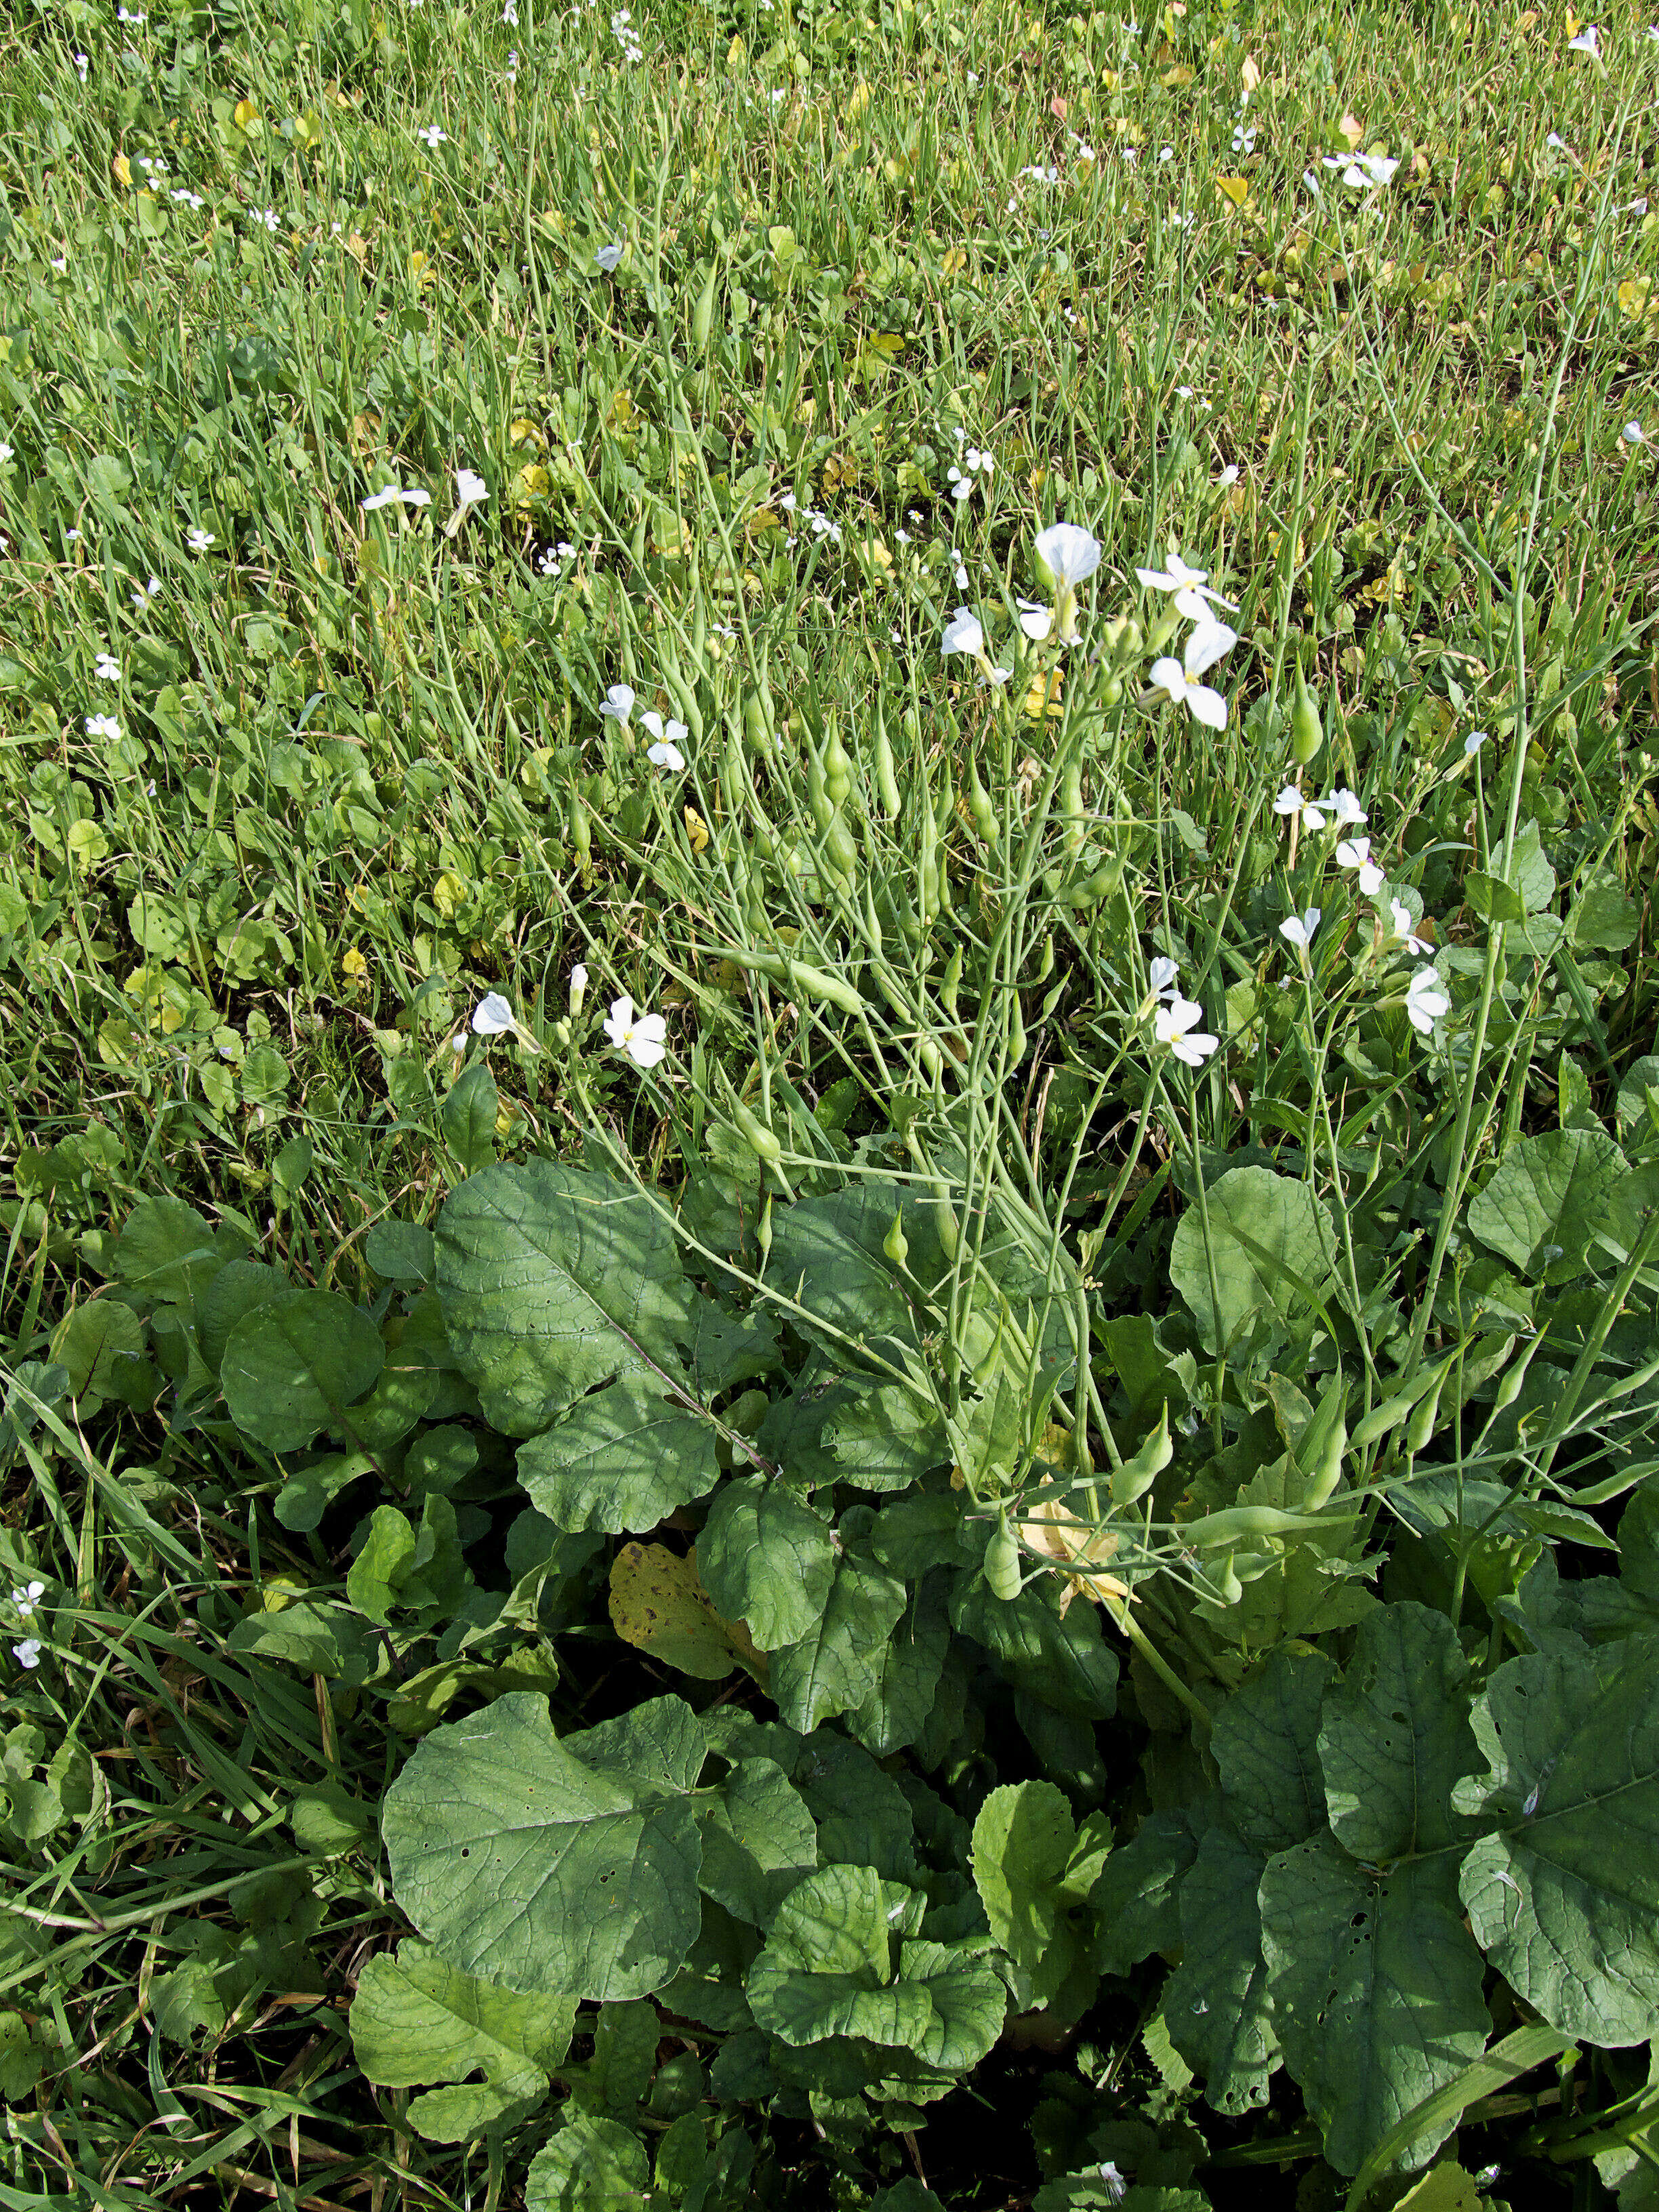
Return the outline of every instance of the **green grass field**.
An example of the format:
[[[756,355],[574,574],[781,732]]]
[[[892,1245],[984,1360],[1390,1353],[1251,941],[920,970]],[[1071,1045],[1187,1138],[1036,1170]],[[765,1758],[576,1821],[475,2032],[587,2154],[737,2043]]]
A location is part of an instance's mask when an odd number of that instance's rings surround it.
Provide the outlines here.
[[[1149,12],[791,0],[579,6],[54,4],[0,9],[0,2203],[15,2209],[949,2212],[1650,2210],[1659,2173],[1659,1103],[1655,580],[1659,578],[1659,23],[1525,9],[1191,0]]]

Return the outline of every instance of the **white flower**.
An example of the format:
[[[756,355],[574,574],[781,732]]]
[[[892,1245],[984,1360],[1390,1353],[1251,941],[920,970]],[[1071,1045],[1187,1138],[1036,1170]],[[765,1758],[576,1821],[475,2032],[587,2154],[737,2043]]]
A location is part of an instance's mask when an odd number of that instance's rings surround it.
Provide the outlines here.
[[[1097,2172],[1109,2203],[1114,2205],[1121,2203],[1127,2193],[1127,2184],[1115,2161],[1108,2160],[1098,2165]]]
[[[1236,465],[1229,465],[1220,471],[1216,481],[1216,487],[1219,489],[1228,489],[1239,480],[1240,470]]]
[[[1340,829],[1350,826],[1364,828],[1367,817],[1356,795],[1346,787],[1338,787],[1318,802],[1319,806],[1332,816],[1335,826]]]
[[[624,995],[613,1003],[603,1027],[613,1045],[625,1051],[636,1066],[647,1069],[658,1064],[665,1054],[665,1018],[659,1013],[647,1013],[636,1017],[632,999]]]
[[[686,724],[672,717],[665,725],[660,714],[653,708],[643,712],[641,716],[641,726],[653,738],[676,745],[684,741],[689,734]]]
[[[1463,750],[1466,757],[1474,757],[1488,739],[1488,732],[1482,730],[1470,732],[1464,740]]]
[[[1102,557],[1102,546],[1091,532],[1077,526],[1061,522],[1046,527],[1036,538],[1036,555],[1051,574],[1059,590],[1076,587],[1096,572]]]
[[[28,1670],[38,1667],[43,1646],[40,1639],[28,1637],[12,1646],[14,1656],[20,1667]]]
[[[417,129],[416,135],[430,150],[434,150],[447,139],[447,133],[439,125],[434,124]]]
[[[1425,1036],[1431,1033],[1434,1021],[1449,1012],[1451,1002],[1441,986],[1437,972],[1432,967],[1425,967],[1414,972],[1408,983],[1405,1002],[1407,1013],[1413,1027]]]
[[[635,698],[634,690],[624,683],[609,686],[605,701],[599,704],[600,716],[615,720],[622,727],[629,725]]]
[[[516,0],[504,0],[501,18],[502,22],[510,27],[518,27],[519,16]]]
[[[85,719],[85,730],[89,736],[104,738],[112,743],[119,741],[122,736],[121,726],[116,717],[106,715],[94,715]]]
[[[1388,184],[1400,165],[1399,158],[1369,155],[1358,155],[1352,157],[1346,155],[1328,155],[1323,158],[1326,168],[1341,171],[1343,183],[1356,190],[1373,189]]]
[[[1361,837],[1338,842],[1334,855],[1338,866],[1346,870],[1357,870],[1359,890],[1364,896],[1372,896],[1382,888],[1385,879],[1384,872],[1370,860],[1370,839]]]
[[[193,526],[187,531],[187,545],[191,553],[199,555],[204,553],[216,543],[215,534],[198,526]]]
[[[1175,1000],[1179,996],[1176,981],[1178,971],[1178,962],[1164,956],[1157,956],[1150,962],[1148,977],[1149,989],[1157,998]]]
[[[605,273],[613,273],[624,256],[625,248],[623,244],[612,242],[605,245],[596,251],[594,258],[595,265]]]
[[[958,501],[965,501],[970,495],[975,485],[971,475],[964,474],[953,465],[947,473],[952,487],[951,495]]]
[[[455,475],[457,501],[463,508],[486,501],[489,495],[487,485],[482,477],[469,469],[464,467],[457,469]]]
[[[520,1034],[520,1026],[508,1000],[501,994],[491,992],[482,1000],[472,1015],[471,1026],[474,1034],[486,1036]]]
[[[1053,625],[1053,611],[1042,603],[1028,601],[1022,599],[1017,603],[1020,611],[1020,628],[1026,637],[1033,642],[1042,642],[1048,637]]]
[[[143,586],[135,588],[131,595],[135,610],[141,614],[148,611],[150,604],[161,590],[161,580],[152,574]]]
[[[580,1014],[589,980],[589,973],[585,964],[579,963],[573,968],[569,983],[569,1010],[573,1016]]]
[[[1625,425],[1620,434],[1622,440],[1628,444],[1634,446],[1644,442],[1644,432],[1639,421],[1632,420]]]
[[[1568,41],[1569,50],[1583,51],[1599,59],[1599,27],[1592,24]]]
[[[1191,568],[1178,556],[1171,556],[1164,571],[1137,568],[1136,579],[1146,588],[1168,591],[1174,593],[1175,610],[1188,618],[1201,622],[1208,613],[1207,601],[1229,611],[1236,611],[1236,603],[1230,602],[1207,584],[1208,572]]]
[[[22,1616],[27,1618],[33,1614],[35,1602],[45,1592],[46,1585],[43,1580],[33,1579],[23,1586],[12,1588],[11,1601]]]
[[[14,449],[9,442],[0,440],[0,466],[3,466],[10,463],[14,457]]]
[[[1555,150],[1567,150],[1567,143],[1559,132],[1552,131],[1546,139],[1547,149]]]
[[[1173,703],[1184,703],[1197,721],[1218,731],[1226,726],[1227,702],[1218,692],[1196,680],[1236,642],[1236,634],[1219,623],[1206,623],[1194,629],[1186,641],[1182,662],[1166,655],[1154,663],[1149,674],[1152,685],[1165,691]]]
[[[680,748],[672,737],[664,737],[653,743],[647,750],[647,759],[653,767],[677,774],[684,770],[685,760]],[[684,726],[671,722],[670,730],[679,730],[682,735],[685,734]]]
[[[264,226],[270,234],[276,234],[280,228],[280,220],[273,209],[267,207],[257,213],[254,220]]]
[[[102,653],[98,657],[94,672],[100,681],[118,682],[121,680],[122,671],[118,660],[108,653]]]
[[[1195,1029],[1194,1025],[1203,1018],[1200,1005],[1184,1000],[1177,994],[1167,1006],[1159,1006],[1155,1017],[1156,1042],[1170,1048],[1177,1059],[1189,1066],[1197,1067],[1218,1048],[1218,1037]]]
[[[1308,908],[1300,917],[1293,915],[1280,922],[1279,933],[1286,940],[1305,953],[1310,946],[1321,919],[1321,908]]]
[[[73,58],[74,64],[81,82],[84,84],[87,81],[89,69],[89,58],[85,52],[76,52]]]
[[[1281,817],[1291,817],[1300,813],[1304,829],[1312,835],[1324,829],[1325,817],[1317,801],[1306,800],[1296,785],[1288,782],[1277,794],[1273,803],[1274,811]]]
[[[401,501],[411,507],[422,507],[431,504],[431,494],[421,488],[404,489],[393,483],[359,502],[363,511],[372,512]]]
[[[981,624],[970,611],[964,607],[957,609],[943,633],[941,650],[947,653],[963,653],[982,660],[985,657],[986,641]]]
[[[1402,902],[1392,898],[1389,902],[1394,938],[1402,941],[1409,952],[1417,956],[1425,955],[1432,949],[1429,941],[1417,935],[1413,920],[1408,909]]]

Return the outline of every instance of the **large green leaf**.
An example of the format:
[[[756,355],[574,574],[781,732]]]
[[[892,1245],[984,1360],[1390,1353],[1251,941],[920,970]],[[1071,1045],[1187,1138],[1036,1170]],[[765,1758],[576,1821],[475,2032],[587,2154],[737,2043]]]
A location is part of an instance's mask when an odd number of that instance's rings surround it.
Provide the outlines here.
[[[647,2150],[638,2136],[615,2119],[573,2109],[558,2131],[533,2160],[525,2183],[525,2212],[640,2212],[647,2200],[650,2175]]]
[[[905,1585],[884,1570],[866,1550],[848,1544],[842,1549],[820,1613],[799,1638],[772,1654],[770,1687],[782,1720],[805,1735],[821,1721],[862,1707],[876,1697],[883,1680],[889,1639],[905,1609]]]
[[[925,2064],[952,2075],[965,2074],[987,2057],[1001,2033],[1008,2003],[1007,1987],[988,1960],[989,1946],[981,1938],[946,1944],[922,1939],[902,1943],[897,1978],[899,1987],[925,1990],[932,2014],[920,2039],[910,2046]]]
[[[1261,1852],[1224,1822],[1207,1830],[1179,1892],[1182,1956],[1165,1987],[1162,2009],[1175,2048],[1205,2081],[1207,2100],[1220,2112],[1238,2115],[1265,2101],[1279,2053],[1264,1956],[1258,1890],[1265,1864]]]
[[[1327,1691],[1317,1747],[1332,1827],[1340,1842],[1358,1858],[1377,1863],[1441,1850],[1470,1837],[1472,1823],[1452,1808],[1452,1790],[1461,1778],[1479,1767],[1478,1747],[1468,1722],[1468,1668],[1455,1632],[1443,1614],[1403,1601],[1373,1612],[1359,1626],[1346,1676]]]
[[[973,1826],[971,1867],[975,1883],[985,1910],[991,1934],[1030,1983],[1033,2002],[1045,2002],[1060,1986],[1074,1961],[1076,1942],[1071,1914],[1078,1901],[1061,1887],[1076,1839],[1075,1823],[1066,1796],[1051,1783],[1033,1780],[997,1788],[984,1800]]]
[[[610,2000],[647,1995],[675,1972],[698,1934],[701,1840],[690,1797],[707,1747],[696,1716],[678,1697],[663,1697],[636,1707],[621,1719],[562,1740],[554,1737],[544,1697],[521,1693],[501,1697],[483,1712],[437,1729],[420,1746],[386,1794],[382,1821],[395,1896],[410,1919],[450,1962],[515,1989]]]
[[[684,1380],[677,1343],[692,1329],[696,1300],[683,1275],[672,1229],[644,1196],[601,1174],[540,1162],[487,1168],[456,1189],[442,1208],[436,1231],[439,1288],[451,1347],[494,1425],[514,1436],[534,1435],[594,1387],[615,1378]]]
[[[560,1528],[634,1534],[647,1532],[677,1509],[712,1489],[720,1479],[715,1430],[707,1419],[664,1396],[660,1382],[653,1377],[632,1376],[582,1399],[563,1420],[519,1447],[520,1479],[538,1510]]]
[[[1629,1172],[1625,1156],[1613,1139],[1599,1128],[1569,1128],[1520,1139],[1509,1146],[1490,1178],[1468,1207],[1470,1231],[1525,1274],[1554,1284],[1570,1280],[1582,1271],[1588,1249],[1619,1185]]]
[[[912,1885],[919,1883],[913,1805],[897,1783],[865,1749],[830,1730],[820,1730],[799,1747],[790,1776],[817,1823],[820,1862],[827,1865],[839,1861],[873,1866],[886,1881]]]
[[[698,1571],[704,1588],[723,1619],[745,1620],[758,1648],[771,1652],[806,1635],[823,1610],[836,1575],[836,1554],[830,1525],[785,1484],[747,1477],[725,1484],[716,1498],[697,1542]]]
[[[998,1598],[977,1569],[957,1575],[951,1595],[951,1619],[957,1632],[983,1644],[1013,1686],[1085,1720],[1109,1718],[1115,1708],[1119,1668],[1115,1654],[1103,1640],[1095,1606],[1073,1603],[1061,1614],[1062,1587],[1054,1577],[1041,1577],[1025,1586],[1012,1601]]]
[[[823,1426],[820,1441],[835,1455],[842,1480],[872,1492],[903,1490],[951,1457],[943,1423],[937,1411],[902,1385],[887,1384],[854,1395],[837,1407]]]
[[[866,1866],[836,1864],[823,1868],[797,1885],[779,1906],[765,1946],[749,1971],[745,1990],[757,2024],[793,2046],[838,2035],[860,2035],[877,2043],[915,2048],[927,2031],[933,2008],[924,1988],[894,1984],[892,1928],[908,1895]]]
[[[1133,1838],[1110,1852],[1089,1899],[1100,1922],[1095,1944],[1095,1964],[1103,1973],[1123,1975],[1151,1953],[1174,1951],[1181,1942],[1179,1887],[1196,1856],[1199,1839],[1188,1820],[1182,1814],[1155,1810],[1143,1818]]]
[[[515,1994],[450,1967],[424,1942],[405,1938],[395,1954],[380,1953],[363,1968],[350,2010],[350,2031],[356,2062],[371,2081],[397,2089],[436,2083],[465,2085],[468,2075],[483,2072],[483,2084],[452,2087],[414,2100],[407,2115],[417,2130],[436,2141],[458,2142],[483,2132],[526,2103],[539,2102],[568,2051],[577,2007],[574,1998]]]
[[[197,1211],[183,1200],[166,1197],[141,1200],[130,1212],[114,1247],[114,1271],[132,1294],[148,1303],[191,1304],[227,1261],[246,1249],[245,1243],[228,1250]]]
[[[896,1268],[882,1250],[896,1216],[892,1186],[868,1181],[822,1198],[807,1199],[774,1213],[769,1278],[781,1284],[805,1285],[803,1303],[815,1320],[830,1326],[813,1331],[811,1320],[802,1323],[838,1357],[846,1352],[840,1337],[870,1344],[895,1340],[908,1346],[918,1346],[927,1327]],[[912,1279],[931,1287],[947,1270],[930,1210],[913,1200],[900,1207],[909,1250],[906,1267]]]
[[[1278,1650],[1270,1656],[1258,1677],[1230,1697],[1214,1717],[1211,1747],[1221,1777],[1228,1814],[1239,1835],[1265,1856],[1301,1843],[1326,1824],[1325,1783],[1317,1749],[1322,1702],[1335,1672],[1329,1661],[1315,1651]]]
[[[743,1757],[715,1792],[702,1802],[703,1844],[700,1879],[702,1890],[735,1917],[765,1929],[781,1900],[817,1863],[817,1828],[809,1809],[781,1767],[767,1757]]]
[[[1659,2034],[1659,1644],[1644,1638],[1618,1645],[1518,1657],[1496,1671],[1476,1709],[1476,1729],[1491,1771],[1479,1784],[1466,1784],[1459,1798],[1499,1824],[1468,1853],[1461,1887],[1476,1936],[1492,1963],[1551,2026],[1595,2045],[1621,2047]]]
[[[1483,1963],[1464,1923],[1456,1886],[1455,1853],[1401,1861],[1386,1874],[1360,1866],[1328,1832],[1268,1860],[1259,1893],[1275,2027],[1288,2064],[1326,2138],[1326,2158],[1349,2175],[1404,2113],[1450,2082],[1483,2048],[1491,2024],[1481,1996]],[[1455,2115],[1420,2136],[1401,2161],[1410,2167],[1425,2162],[1455,2124]]]
[[[912,1590],[903,1617],[883,1649],[876,1685],[867,1699],[846,1715],[845,1726],[874,1756],[884,1758],[917,1741],[933,1711],[950,1642],[944,1575],[927,1574]]]
[[[222,1384],[230,1416],[244,1434],[274,1453],[305,1449],[324,1428],[349,1424],[349,1407],[374,1386],[384,1364],[386,1347],[368,1315],[339,1293],[313,1290],[246,1312],[230,1332],[222,1363]]]
[[[1247,1330],[1251,1316],[1265,1311],[1288,1329],[1309,1311],[1305,1290],[1322,1297],[1332,1278],[1335,1247],[1329,1211],[1307,1184],[1256,1165],[1230,1170],[1207,1188],[1205,1207],[1188,1206],[1176,1227],[1169,1259],[1171,1282],[1194,1316],[1205,1348],[1212,1352],[1229,1345]],[[1206,1255],[1205,1218],[1212,1246],[1209,1260]]]

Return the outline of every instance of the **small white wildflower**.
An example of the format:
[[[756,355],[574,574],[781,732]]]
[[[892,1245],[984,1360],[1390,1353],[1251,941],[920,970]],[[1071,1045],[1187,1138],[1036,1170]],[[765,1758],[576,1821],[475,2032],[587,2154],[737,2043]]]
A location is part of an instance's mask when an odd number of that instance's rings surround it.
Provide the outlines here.
[[[1179,995],[1176,986],[1179,963],[1165,956],[1155,956],[1149,964],[1148,978],[1149,990],[1156,998],[1173,1000]]]
[[[659,1013],[636,1015],[631,997],[623,996],[613,1003],[604,1026],[606,1036],[639,1066],[647,1069],[654,1066],[665,1056],[666,1019]]]
[[[632,688],[623,683],[610,686],[599,710],[601,716],[615,720],[625,728],[629,724],[635,703],[635,695]]]
[[[1176,611],[1191,620],[1201,620],[1208,611],[1207,602],[1230,611],[1236,611],[1236,603],[1230,602],[1207,583],[1208,572],[1190,568],[1179,556],[1171,556],[1164,570],[1136,568],[1136,577],[1144,587],[1170,592]]]
[[[1158,1042],[1169,1048],[1179,1061],[1195,1068],[1217,1050],[1219,1041],[1217,1036],[1197,1030],[1195,1024],[1203,1019],[1200,1005],[1185,1000],[1176,994],[1169,1004],[1158,1006],[1155,1018],[1155,1036]]]
[[[1633,446],[1644,442],[1645,435],[1641,422],[1633,420],[1626,423],[1620,434],[1626,443]]]
[[[572,970],[569,984],[568,1003],[571,1016],[580,1015],[589,981],[589,973],[586,964],[578,963]]]
[[[463,507],[483,502],[489,496],[484,479],[469,469],[463,467],[455,471],[456,495],[459,504]]]
[[[1218,692],[1196,680],[1236,642],[1236,634],[1219,623],[1201,623],[1187,638],[1181,662],[1168,655],[1155,661],[1148,676],[1152,686],[1164,690],[1173,703],[1185,704],[1195,720],[1218,731],[1226,726],[1227,702]]]
[[[1017,603],[1020,614],[1020,628],[1026,637],[1033,642],[1042,642],[1048,637],[1053,625],[1053,611],[1045,604],[1020,599]]]
[[[1279,923],[1279,934],[1305,954],[1310,946],[1321,919],[1321,908],[1310,908],[1300,916],[1292,915]]]
[[[1381,890],[1385,880],[1384,872],[1370,860],[1370,839],[1362,837],[1339,842],[1334,854],[1337,864],[1342,869],[1357,871],[1358,884],[1362,895],[1369,896]]]
[[[25,1620],[32,1616],[36,1601],[45,1594],[46,1583],[41,1579],[32,1579],[25,1585],[14,1587],[11,1591],[12,1602]]]
[[[471,1026],[474,1034],[488,1036],[519,1033],[519,1024],[509,1001],[501,994],[491,992],[482,1000],[471,1017]]]
[[[622,244],[614,242],[607,244],[597,250],[594,255],[595,265],[605,273],[613,273],[623,258],[626,247]]]
[[[1321,808],[1330,814],[1334,824],[1339,830],[1348,827],[1364,828],[1367,817],[1355,793],[1346,787],[1338,787],[1318,802]]]
[[[43,1646],[40,1639],[27,1637],[12,1646],[13,1656],[19,1666],[27,1670],[38,1668]]]
[[[1483,730],[1471,732],[1465,738],[1462,749],[1466,757],[1474,757],[1487,741],[1489,733]]]
[[[1599,27],[1592,23],[1568,41],[1569,50],[1584,52],[1600,59],[1599,43]]]
[[[83,84],[87,82],[89,70],[89,58],[85,52],[76,52],[73,58],[74,64],[80,80]]]
[[[216,542],[215,534],[198,526],[193,526],[187,531],[187,546],[192,554],[200,555],[205,553]]]
[[[119,741],[122,736],[121,724],[115,717],[108,715],[96,715],[85,718],[85,728],[88,736],[102,738],[112,743]]]
[[[106,652],[99,654],[95,664],[94,673],[98,680],[107,682],[120,682],[122,675],[120,662],[112,655]]]
[[[963,653],[977,659],[984,659],[986,642],[981,621],[966,607],[957,609],[944,631],[941,648],[945,653]]]
[[[1402,942],[1408,952],[1419,957],[1428,954],[1432,949],[1430,941],[1416,934],[1416,927],[1407,906],[1396,898],[1389,901],[1394,938]]]
[[[1414,972],[1407,986],[1406,999],[1406,1011],[1413,1026],[1420,1033],[1426,1036],[1431,1033],[1434,1021],[1449,1012],[1451,1004],[1433,967],[1425,967]]]
[[[416,134],[429,150],[434,150],[441,145],[447,141],[447,134],[439,125],[434,124],[418,128]]]

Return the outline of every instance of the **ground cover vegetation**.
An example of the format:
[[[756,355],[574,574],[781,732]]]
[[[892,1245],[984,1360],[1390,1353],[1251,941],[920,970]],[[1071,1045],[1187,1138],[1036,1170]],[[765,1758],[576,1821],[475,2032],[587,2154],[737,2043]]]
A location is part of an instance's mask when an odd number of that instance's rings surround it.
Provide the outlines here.
[[[0,1492],[0,2200],[13,2207],[1023,2209],[1651,2207],[1659,2156],[1659,1060],[1654,1045],[1656,239],[1649,204],[1659,27],[1507,6],[1077,9],[785,0],[626,8],[10,3],[0,52],[0,1030],[4,1039]]]

